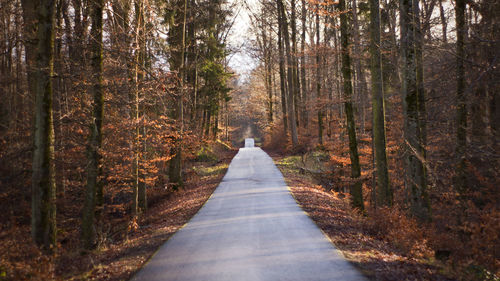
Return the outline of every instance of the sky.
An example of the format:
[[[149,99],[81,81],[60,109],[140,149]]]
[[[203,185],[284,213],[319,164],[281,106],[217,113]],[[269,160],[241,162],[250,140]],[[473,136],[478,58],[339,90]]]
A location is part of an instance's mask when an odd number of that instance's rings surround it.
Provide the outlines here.
[[[235,11],[236,18],[228,39],[228,43],[231,48],[238,50],[234,53],[230,54],[228,65],[240,76],[240,82],[246,81],[249,77],[250,73],[256,66],[256,62],[246,51],[247,44],[251,39],[249,30],[250,28],[250,23],[249,12],[246,7],[247,6],[253,7],[257,6],[258,0],[228,0],[231,3],[236,3],[237,7]],[[243,5],[245,1],[247,5]]]

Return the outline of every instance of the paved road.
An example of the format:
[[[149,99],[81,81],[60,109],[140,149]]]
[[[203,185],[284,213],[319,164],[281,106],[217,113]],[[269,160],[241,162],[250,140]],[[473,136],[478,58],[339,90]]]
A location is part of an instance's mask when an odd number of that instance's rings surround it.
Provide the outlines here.
[[[266,280],[272,281],[283,280],[354,280],[366,280],[353,266],[343,259],[334,247],[306,214],[298,206],[288,190],[281,174],[269,156],[259,148],[246,147],[241,149],[232,161],[225,177],[212,196],[190,222],[167,241],[147,264],[132,280],[141,281],[168,280],[194,280],[213,281]],[[250,141],[247,146],[254,146]]]

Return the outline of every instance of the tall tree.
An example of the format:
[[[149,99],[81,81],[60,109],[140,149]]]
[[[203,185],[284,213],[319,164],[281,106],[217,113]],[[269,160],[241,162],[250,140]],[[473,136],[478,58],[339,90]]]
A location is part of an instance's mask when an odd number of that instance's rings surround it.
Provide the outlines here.
[[[360,34],[358,17],[357,0],[352,0],[353,31],[352,29],[354,46],[353,44],[354,65],[355,75],[354,88],[355,96],[360,108],[361,114],[361,131],[364,132],[365,130],[365,110],[366,112],[365,106],[367,99],[367,88],[365,74],[362,68],[362,58]]]
[[[405,184],[412,214],[417,217],[424,220],[428,218],[430,214],[430,206],[425,179],[424,158],[422,151],[423,146],[421,133],[422,131],[419,113],[419,93],[417,71],[417,58],[415,42],[415,31],[414,2],[411,0],[400,0],[401,43],[402,63],[402,88],[404,116],[405,165],[406,174],[405,179]]]
[[[289,120],[287,105],[287,95],[286,97],[287,89],[286,73],[285,66],[284,44],[283,42],[282,21],[280,20],[281,14],[280,10],[278,9],[278,40],[279,64],[280,86],[281,97],[281,101],[283,117],[283,121],[284,135],[288,135],[288,118]]]
[[[457,0],[455,8],[456,32],[457,39],[456,44],[456,80],[457,86],[456,90],[457,106],[457,134],[456,157],[457,164],[456,165],[456,169],[455,188],[461,193],[465,193],[466,183],[466,178],[465,173],[467,141],[466,139],[467,119],[467,108],[465,90],[465,71],[464,67],[465,55],[465,34],[466,30],[465,21],[466,0]]]
[[[146,58],[147,54],[146,43],[147,37],[146,33],[145,10],[145,5],[143,0],[136,0],[135,4],[136,18],[136,24],[138,28],[138,43],[137,50],[138,52],[136,62],[137,72],[137,89],[135,98],[136,102],[137,120],[143,119],[144,114],[141,110],[140,105],[142,86],[147,65]],[[137,122],[138,129],[137,133],[138,145],[137,150],[143,152],[142,157],[139,151],[138,179],[138,207],[143,213],[147,208],[147,197],[145,177],[143,170],[144,170],[144,164],[143,166],[146,148],[146,144],[144,140],[146,136],[145,127]]]
[[[102,156],[100,151],[102,146],[102,128],[104,109],[103,65],[103,20],[104,0],[95,0],[90,2],[92,27],[91,25],[90,39],[91,79],[91,91],[93,99],[92,104],[92,118],[90,124],[90,134],[87,152],[88,159],[87,170],[87,181],[83,214],[82,229],[82,242],[84,247],[88,249],[95,247],[95,232],[96,206],[102,209],[103,185],[101,178],[102,174],[102,166],[101,164]]]
[[[422,185],[426,190],[427,182],[427,169],[425,164],[426,160],[427,132],[427,121],[426,102],[424,82],[423,55],[424,36],[421,21],[419,4],[419,0],[413,0],[413,21],[415,33],[415,46],[416,68],[417,95],[418,113],[418,133],[419,145],[417,148],[418,154],[421,155],[421,160],[423,163],[422,167],[421,180]],[[425,13],[432,13],[432,11]]]
[[[301,0],[301,28],[302,26],[301,35],[300,60],[300,77],[302,105],[302,125],[304,128],[308,126],[307,104],[308,100],[307,88],[306,75],[306,58],[305,54],[306,36],[306,29],[307,9],[305,0]]]
[[[372,123],[375,163],[376,167],[377,199],[377,204],[388,206],[392,206],[392,191],[389,185],[388,171],[387,166],[386,144],[385,123],[385,114],[384,95],[380,45],[381,47],[380,32],[380,11],[379,0],[370,0],[370,34],[371,74],[372,111],[373,119]]]
[[[35,242],[47,251],[55,250],[56,242],[56,190],[54,164],[54,134],[52,104],[53,91],[52,82],[54,58],[55,0],[42,0],[34,5],[30,5],[29,9],[33,8],[33,11],[25,11],[29,14],[37,14],[36,59],[31,62],[36,62],[34,77],[35,87],[35,111],[34,134],[33,170],[32,179],[32,216],[31,220],[32,236]],[[29,69],[34,65],[28,65]]]
[[[293,67],[292,69],[292,73],[294,84],[294,110],[297,127],[300,123],[299,112],[299,104],[301,103],[300,90],[301,84],[300,86],[300,81],[298,71],[298,66],[297,43],[297,38],[296,33],[297,35],[296,18],[296,0],[290,0],[291,8],[290,22],[291,30],[291,34],[292,54],[291,59],[292,57],[292,63]]]
[[[320,62],[321,64],[320,55],[320,23],[319,12],[320,14],[319,6],[319,2],[316,6],[315,20],[316,32],[316,45],[315,43],[316,51],[316,94],[319,101],[318,116],[318,141],[320,145],[323,145],[323,136],[324,126],[323,121],[324,115],[323,106],[321,98],[322,97],[321,90],[321,69]]]
[[[290,127],[292,143],[293,147],[297,147],[298,143],[297,127],[294,102],[294,96],[296,95],[297,89],[294,78],[293,73],[294,62],[292,58],[292,53],[291,53],[289,33],[285,7],[282,0],[277,0],[278,12],[278,20],[281,22],[282,34],[284,38],[284,43],[286,52],[287,70],[288,90],[287,105]]]
[[[178,136],[175,137],[174,146],[172,149],[173,158],[169,162],[169,181],[175,188],[183,186],[182,169],[182,149],[183,119],[183,108],[184,64],[186,20],[187,8],[187,0],[176,0],[173,4],[173,9],[170,13],[170,23],[168,37],[168,41],[171,47],[171,54],[169,62],[172,70],[177,71],[180,87],[180,92],[176,98],[176,105],[172,112],[172,118],[177,121],[178,131]]]
[[[340,18],[341,45],[342,61],[343,91],[345,100],[344,104],[349,142],[349,148],[351,164],[351,177],[354,181],[350,189],[352,204],[353,207],[364,211],[364,206],[362,194],[362,184],[359,178],[361,174],[356,133],[356,127],[354,117],[354,110],[352,102],[352,91],[351,58],[350,53],[349,42],[350,38],[348,24],[348,14],[345,0],[339,0]]]
[[[141,84],[144,77],[145,59],[146,52],[145,47],[145,39],[144,4],[142,0],[134,0],[134,6],[135,16],[134,65],[133,84],[129,96],[131,118],[135,126],[134,131],[132,174],[132,185],[133,189],[132,212],[135,217],[140,211],[145,211],[147,206],[146,187],[141,170],[142,161],[141,156],[141,152],[143,144],[141,140],[141,130],[142,126],[138,123],[141,118],[140,103],[140,98]]]

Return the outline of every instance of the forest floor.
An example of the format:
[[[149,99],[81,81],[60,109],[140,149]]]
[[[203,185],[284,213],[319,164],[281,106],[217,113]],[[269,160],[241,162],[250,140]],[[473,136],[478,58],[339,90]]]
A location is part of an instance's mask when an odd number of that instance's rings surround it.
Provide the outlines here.
[[[301,168],[299,157],[287,156],[272,152],[268,152],[281,171],[296,201],[309,216],[328,237],[337,248],[341,251],[345,258],[352,263],[371,280],[453,280],[447,267],[434,259],[432,254],[428,253],[418,254],[408,250],[402,245],[398,245],[389,239],[378,234],[372,222],[369,222],[367,218],[350,208],[348,195],[332,191],[327,191],[318,183],[316,179]]]
[[[92,262],[94,266],[88,271],[77,277],[77,279],[118,280],[129,280],[157,250],[163,244],[176,232],[186,224],[198,211],[208,199],[223,178],[230,162],[236,151],[225,151],[222,155],[218,155],[219,159],[217,162],[197,162],[191,167],[190,172],[186,176],[186,183],[183,189],[159,199],[142,217],[135,231],[130,234],[127,241],[112,245],[104,252],[99,254],[99,259]],[[93,259],[90,255],[87,259]]]
[[[71,220],[73,224],[71,233],[63,233],[59,234],[61,240],[59,249],[56,255],[50,258],[39,254],[34,246],[30,248],[25,241],[29,239],[29,225],[20,226],[8,232],[0,230],[0,250],[2,254],[0,261],[0,280],[129,280],[157,250],[164,243],[193,217],[208,199],[223,178],[230,162],[237,151],[226,149],[218,151],[208,159],[196,162],[188,161],[185,168],[185,186],[177,191],[170,191],[163,188],[149,188],[148,193],[148,210],[140,216],[139,220],[130,222],[126,217],[109,222],[98,234],[100,245],[98,249],[88,253],[83,252],[78,246],[78,216]],[[61,222],[61,229],[68,229],[67,222]]]

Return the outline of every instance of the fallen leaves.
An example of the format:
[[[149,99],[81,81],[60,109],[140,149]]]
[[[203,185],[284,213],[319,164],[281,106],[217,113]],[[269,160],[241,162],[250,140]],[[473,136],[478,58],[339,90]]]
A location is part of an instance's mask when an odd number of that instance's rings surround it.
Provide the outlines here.
[[[393,240],[389,240],[384,236],[380,236],[379,233],[373,231],[373,226],[368,223],[367,218],[353,210],[349,206],[349,197],[338,192],[328,192],[316,184],[306,175],[302,175],[288,166],[279,166],[292,193],[297,202],[323,231],[342,253],[350,261],[368,277],[373,280],[452,280],[440,273],[440,268],[430,263],[418,255],[413,255],[412,251],[405,252],[392,244]],[[275,162],[280,162],[279,157],[275,157]],[[420,250],[417,245],[415,251]]]

